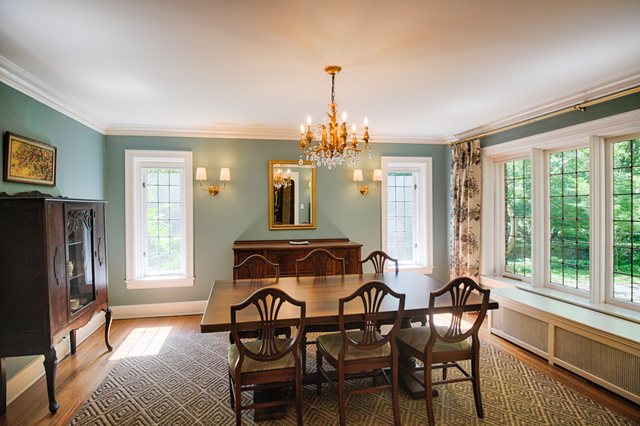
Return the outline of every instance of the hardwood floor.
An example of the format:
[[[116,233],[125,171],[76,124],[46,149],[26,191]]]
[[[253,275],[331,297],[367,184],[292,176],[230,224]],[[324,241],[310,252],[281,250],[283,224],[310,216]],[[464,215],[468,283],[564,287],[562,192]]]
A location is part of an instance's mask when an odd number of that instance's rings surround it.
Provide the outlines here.
[[[201,316],[194,316],[155,318],[113,321],[111,333],[111,341],[114,346],[113,353],[105,350],[102,330],[97,331],[80,345],[76,354],[65,358],[58,363],[56,382],[56,393],[60,407],[57,413],[52,415],[48,410],[46,387],[44,376],[7,407],[7,415],[0,418],[0,426],[13,425],[67,425],[78,410],[117,362],[118,348],[131,344],[134,339],[144,339],[146,334],[153,333],[161,327],[170,334],[184,334],[199,333]],[[632,403],[559,367],[551,366],[544,360],[497,337],[489,334],[485,323],[479,337],[566,385],[584,394],[612,410],[640,424],[640,406]]]

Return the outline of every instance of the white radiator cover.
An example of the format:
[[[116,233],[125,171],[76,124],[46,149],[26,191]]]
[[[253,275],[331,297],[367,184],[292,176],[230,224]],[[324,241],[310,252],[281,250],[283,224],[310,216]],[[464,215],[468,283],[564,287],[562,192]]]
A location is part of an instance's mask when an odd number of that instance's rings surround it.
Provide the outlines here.
[[[492,295],[492,299],[499,301],[500,309],[490,312],[490,322],[491,332],[548,360],[551,365],[556,364],[604,387],[636,403],[640,403],[640,345],[572,321],[505,298]]]

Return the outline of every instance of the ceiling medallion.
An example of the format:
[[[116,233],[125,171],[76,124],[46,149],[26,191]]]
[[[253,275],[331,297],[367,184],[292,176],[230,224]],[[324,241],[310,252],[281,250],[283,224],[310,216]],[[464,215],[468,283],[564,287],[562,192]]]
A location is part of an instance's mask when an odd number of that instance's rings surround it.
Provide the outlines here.
[[[337,109],[338,105],[335,101],[335,77],[341,70],[340,66],[333,65],[325,67],[325,71],[332,76],[331,104],[327,105],[331,108],[331,113],[327,112],[323,119],[323,124],[316,125],[314,131],[311,130],[311,116],[307,116],[307,131],[305,135],[304,125],[300,126],[301,134],[300,146],[303,152],[300,156],[299,164],[303,165],[303,155],[306,155],[306,160],[311,161],[313,168],[325,165],[330,169],[335,166],[340,165],[345,161],[350,165],[358,165],[358,153],[367,148],[370,139],[368,131],[368,118],[364,117],[364,133],[362,138],[365,147],[358,149],[358,141],[356,135],[356,125],[348,126],[346,111],[342,113],[338,119]],[[369,158],[371,158],[371,150],[369,146]],[[327,129],[327,116],[330,121]]]

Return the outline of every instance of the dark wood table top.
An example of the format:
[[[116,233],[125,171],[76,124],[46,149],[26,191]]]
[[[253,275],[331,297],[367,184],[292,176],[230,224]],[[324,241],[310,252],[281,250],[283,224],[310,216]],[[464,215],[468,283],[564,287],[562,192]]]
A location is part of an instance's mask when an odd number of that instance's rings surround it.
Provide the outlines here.
[[[338,299],[350,295],[367,281],[378,280],[383,282],[396,292],[406,294],[405,307],[405,317],[410,317],[427,314],[430,293],[443,287],[446,283],[415,272],[395,273],[330,276],[324,278],[308,277],[297,278],[293,277],[280,278],[277,282],[274,278],[257,280],[218,280],[213,285],[201,324],[201,332],[222,332],[231,330],[230,306],[242,302],[258,289],[267,286],[273,286],[283,290],[296,300],[306,301],[306,324],[338,324]],[[250,308],[239,312],[237,318],[240,329],[254,329],[259,327],[260,322],[256,312]],[[387,296],[384,300],[380,310],[380,318],[394,318],[397,311],[397,299]],[[283,326],[292,325],[299,314],[296,308],[286,303],[278,317]],[[347,321],[357,321],[363,319],[361,302],[358,304],[352,303],[345,307],[345,317]],[[472,294],[467,302],[468,311],[480,310],[481,300],[479,295]],[[447,298],[444,295],[436,306],[437,313],[446,313],[451,308]],[[497,309],[497,302],[491,301],[488,309]]]

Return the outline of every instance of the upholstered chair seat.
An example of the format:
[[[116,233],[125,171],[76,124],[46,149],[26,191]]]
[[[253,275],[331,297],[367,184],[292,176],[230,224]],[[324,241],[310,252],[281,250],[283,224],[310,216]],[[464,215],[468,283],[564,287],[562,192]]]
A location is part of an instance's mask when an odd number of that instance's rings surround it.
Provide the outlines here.
[[[431,331],[429,326],[425,326],[423,327],[418,327],[399,329],[397,335],[398,339],[418,350],[422,351],[426,345],[431,335]],[[448,343],[437,339],[434,345],[433,352],[463,351],[471,348],[471,344],[468,339],[453,343]],[[450,327],[446,326],[436,326],[437,333],[444,336]]]
[[[281,358],[274,361],[260,361],[249,358],[245,359],[241,367],[241,373],[272,370],[295,367],[295,360],[293,353],[289,353]],[[237,362],[239,357],[239,351],[236,344],[232,344],[229,348],[228,353],[228,361],[231,368],[235,368]],[[263,342],[262,340],[256,340],[254,341],[244,343],[245,348],[251,352],[258,353]],[[279,351],[284,351],[291,343],[292,339],[275,339],[275,344]]]
[[[360,359],[386,357],[391,355],[391,348],[389,343],[372,350],[363,350],[353,346],[348,346],[345,357],[345,361]],[[318,345],[333,357],[337,359],[342,348],[343,342],[342,334],[337,333],[318,336],[317,341]],[[346,333],[348,338],[356,342],[361,341],[364,334],[364,331],[351,331]],[[376,332],[376,340],[382,340],[382,336]]]

